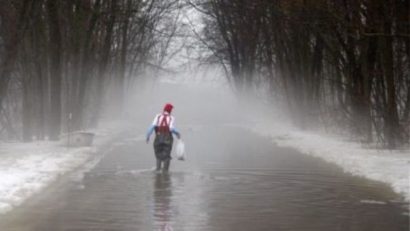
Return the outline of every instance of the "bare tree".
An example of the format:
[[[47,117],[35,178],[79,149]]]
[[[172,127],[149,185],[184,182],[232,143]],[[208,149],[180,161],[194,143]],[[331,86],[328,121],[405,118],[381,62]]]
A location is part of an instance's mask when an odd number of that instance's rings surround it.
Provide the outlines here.
[[[408,83],[410,54],[409,49],[409,26],[408,22],[410,9],[408,1],[371,1],[365,0],[357,1],[349,0],[337,1],[333,0],[305,1],[261,0],[255,1],[198,0],[186,2],[202,13],[205,26],[203,37],[211,50],[213,56],[223,59],[230,67],[230,74],[235,80],[235,86],[240,89],[262,83],[268,83],[274,95],[282,94],[295,123],[302,127],[314,126],[325,121],[327,125],[338,124],[338,128],[348,129],[362,141],[372,142],[374,138],[391,148],[409,141],[409,92]]]

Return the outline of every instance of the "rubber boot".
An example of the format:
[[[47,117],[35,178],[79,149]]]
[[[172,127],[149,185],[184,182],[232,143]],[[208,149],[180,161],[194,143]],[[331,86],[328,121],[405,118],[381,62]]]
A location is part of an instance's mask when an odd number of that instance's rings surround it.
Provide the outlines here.
[[[158,159],[156,159],[156,171],[160,171],[161,169],[161,163],[162,161]]]
[[[166,172],[168,172],[170,164],[170,159],[166,160],[165,159],[164,164],[163,171]]]

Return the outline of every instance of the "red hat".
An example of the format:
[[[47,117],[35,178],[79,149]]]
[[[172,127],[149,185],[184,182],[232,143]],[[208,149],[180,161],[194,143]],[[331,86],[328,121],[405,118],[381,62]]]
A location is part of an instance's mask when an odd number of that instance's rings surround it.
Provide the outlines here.
[[[173,109],[173,105],[169,103],[167,103],[166,105],[165,103],[164,110],[165,111],[169,113],[171,113],[172,109]]]

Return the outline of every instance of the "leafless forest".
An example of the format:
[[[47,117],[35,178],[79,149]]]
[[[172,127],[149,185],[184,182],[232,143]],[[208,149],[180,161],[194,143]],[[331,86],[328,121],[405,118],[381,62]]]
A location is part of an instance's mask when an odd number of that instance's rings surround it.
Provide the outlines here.
[[[356,136],[362,142],[379,142],[390,148],[409,142],[410,113],[410,5],[408,0],[280,0],[257,0],[253,1],[239,0],[196,0],[189,3],[203,14],[205,26],[202,45],[213,52],[213,61],[223,64],[231,81],[239,91],[247,91],[251,88],[267,86],[273,97],[285,103],[295,124],[303,128],[315,127],[323,125],[329,129],[342,129]]]
[[[0,133],[2,138],[29,141],[34,137],[41,139],[48,137],[54,140],[64,131],[96,126],[107,97],[116,105],[114,111],[121,112],[127,91],[132,91],[142,78],[147,78],[147,70],[159,70],[166,59],[173,56],[170,49],[177,50],[171,43],[172,38],[184,36],[177,31],[183,26],[178,19],[182,9],[189,9],[198,14],[202,24],[198,26],[188,22],[192,31],[185,31],[185,36],[196,40],[196,51],[201,54],[201,62],[222,66],[229,81],[240,96],[265,90],[272,101],[281,102],[284,110],[288,110],[295,125],[308,129],[322,126],[331,131],[340,130],[349,132],[362,142],[378,142],[391,149],[409,143],[410,121],[410,8],[409,0],[233,0],[42,0],[0,0]]]
[[[178,1],[163,1],[151,0],[145,1],[123,0],[76,0],[72,1],[54,0],[3,0],[0,5],[1,28],[0,73],[0,130],[2,138],[27,140],[48,138],[56,140],[61,132],[77,130],[95,126],[98,122],[105,99],[109,99],[117,113],[121,113],[126,92],[131,91],[138,77],[143,76],[147,70],[159,68],[164,59],[168,46],[176,31],[177,8],[181,8]]]

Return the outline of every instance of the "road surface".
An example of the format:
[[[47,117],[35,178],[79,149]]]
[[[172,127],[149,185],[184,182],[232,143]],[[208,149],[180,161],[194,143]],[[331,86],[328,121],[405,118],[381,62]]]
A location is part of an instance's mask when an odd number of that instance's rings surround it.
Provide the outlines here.
[[[202,231],[299,230],[326,231],[333,230],[370,231],[409,230],[409,221],[404,204],[400,202],[400,198],[385,185],[346,174],[338,167],[315,158],[301,154],[291,149],[277,147],[268,138],[260,137],[242,129],[229,126],[198,126],[185,131],[184,135],[187,151],[187,162],[172,160],[170,174],[161,174],[153,171],[154,161],[152,144],[147,145],[142,139],[132,139],[140,134],[128,134],[113,144],[101,155],[101,159],[95,167],[85,172],[81,170],[64,177],[46,190],[18,208],[0,218],[0,231],[90,231],[173,230]]]

